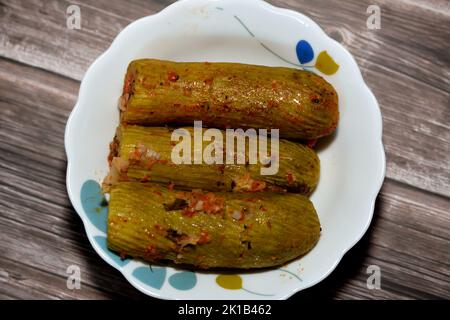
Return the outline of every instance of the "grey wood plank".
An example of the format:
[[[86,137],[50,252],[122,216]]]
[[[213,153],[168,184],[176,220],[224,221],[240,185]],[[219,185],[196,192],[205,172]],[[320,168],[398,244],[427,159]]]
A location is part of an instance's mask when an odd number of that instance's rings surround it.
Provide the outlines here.
[[[0,58],[0,160],[0,296],[7,298],[92,299],[117,299],[121,298],[142,299],[147,298],[130,286],[122,276],[98,257],[87,240],[81,221],[73,210],[67,197],[65,185],[65,158],[63,145],[64,123],[76,98],[77,81],[46,71],[21,64],[10,60]],[[294,296],[298,299],[320,297],[343,299],[377,299],[450,298],[450,252],[449,247],[450,233],[450,199],[424,191],[387,179],[378,200],[373,224],[362,241],[346,255],[336,271],[322,283]],[[82,290],[68,290],[66,286],[66,268],[72,264],[80,266],[82,273]],[[382,273],[382,290],[369,290],[366,286],[366,267],[374,264],[380,266]]]
[[[446,0],[427,1],[423,0],[378,1],[382,11],[382,30],[368,30],[366,26],[366,10],[371,1],[348,0],[344,2],[326,1],[272,0],[273,4],[297,10],[310,16],[322,26],[326,32],[346,46],[355,57],[367,82],[379,100],[383,115],[384,127],[384,141],[388,159],[387,166],[387,177],[416,187],[450,197],[450,102],[449,98],[450,78],[450,41],[450,28],[440,28],[450,23],[450,10]],[[70,1],[0,1],[0,55],[12,59],[75,79],[79,81],[90,63],[107,48],[117,33],[130,22],[138,18],[158,11],[174,1],[152,1],[136,0],[128,2],[108,1],[80,1],[82,20],[82,30],[68,30],[65,23],[65,11]]]
[[[1,268],[9,271],[4,273],[8,275],[1,280],[2,290],[0,294],[0,299],[25,299],[36,300],[47,299],[51,300],[70,299],[78,299],[82,300],[91,299],[119,299],[127,296],[121,294],[119,289],[111,296],[110,287],[103,291],[103,288],[94,287],[84,282],[83,277],[85,273],[81,266],[81,277],[82,281],[80,289],[68,289],[66,285],[67,280],[66,276],[58,276],[41,269],[19,262],[6,259],[2,257],[0,261]],[[142,295],[138,298],[144,298]]]
[[[0,237],[2,241],[9,240],[0,247],[1,256],[0,261],[0,270],[7,276],[3,278],[1,291],[11,295],[15,298],[26,299],[121,299],[125,298],[138,299],[146,298],[135,289],[131,287],[119,273],[101,260],[94,252],[92,248],[78,248],[82,246],[88,246],[87,240],[81,228],[76,241],[55,235],[49,230],[27,224],[19,223],[11,219],[0,218],[0,227],[5,230]],[[68,277],[67,268],[72,265],[79,266],[81,278],[81,288],[72,290],[67,287],[66,282]],[[81,221],[76,220],[72,227],[81,227]],[[76,214],[71,211],[72,219],[76,218]],[[11,246],[12,241],[18,244]]]
[[[1,0],[0,5],[0,55],[9,58],[61,74],[80,81],[87,67],[104,51],[108,48],[115,36],[127,25],[138,18],[155,13],[174,1],[109,1],[105,0],[97,1],[78,1],[81,13],[81,30],[67,28],[66,21],[66,10],[74,2],[57,0],[21,0],[5,1]]]

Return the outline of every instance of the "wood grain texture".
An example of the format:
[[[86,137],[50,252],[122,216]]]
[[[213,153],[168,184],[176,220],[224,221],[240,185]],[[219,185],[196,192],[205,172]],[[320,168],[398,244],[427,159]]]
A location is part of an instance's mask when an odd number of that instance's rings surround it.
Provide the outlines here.
[[[295,295],[294,299],[326,298],[349,299],[409,299],[450,298],[450,85],[450,29],[443,27],[450,22],[448,1],[403,0],[393,1],[377,1],[382,11],[382,30],[372,31],[366,28],[366,9],[370,1],[311,1],[277,0],[270,3],[300,11],[312,17],[332,36],[348,48],[358,61],[366,80],[379,100],[384,120],[384,139],[388,160],[388,177],[378,198],[373,223],[363,240],[345,256],[335,272],[319,285]],[[117,33],[131,21],[161,9],[173,1],[79,1],[82,12],[82,30],[68,30],[65,24],[65,11],[70,1],[0,1],[0,61],[0,299],[26,298],[71,299],[149,299],[130,286],[122,276],[98,257],[88,242],[81,221],[73,210],[67,197],[65,185],[66,161],[63,144],[64,125],[77,97],[79,81],[90,63],[107,48]],[[82,274],[82,290],[68,290],[66,268],[72,264],[80,266]],[[368,290],[366,268],[373,264],[380,266],[382,273],[382,290]]]

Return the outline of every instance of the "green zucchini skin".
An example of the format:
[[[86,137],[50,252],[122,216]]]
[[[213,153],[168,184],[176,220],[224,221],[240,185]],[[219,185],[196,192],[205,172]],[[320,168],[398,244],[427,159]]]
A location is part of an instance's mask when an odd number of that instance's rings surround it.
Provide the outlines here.
[[[178,264],[189,265],[199,268],[260,268],[280,265],[307,253],[318,241],[320,234],[320,223],[314,207],[308,198],[302,195],[294,194],[260,193],[253,194],[233,193],[209,193],[172,191],[157,185],[132,182],[122,182],[112,188],[110,195],[107,238],[108,247],[124,256],[139,258],[149,262],[170,261]],[[179,208],[174,204],[178,202],[188,202],[189,207]],[[202,206],[198,207],[198,199],[209,199],[202,202]]]
[[[121,110],[121,121],[124,123],[155,126],[164,124],[193,125],[194,120],[202,120],[205,126],[219,128],[251,128],[280,129],[280,137],[290,139],[315,139],[331,134],[336,128],[339,117],[337,93],[331,85],[321,77],[311,72],[290,68],[261,66],[233,63],[205,63],[193,62],[185,63],[148,59],[132,61],[128,67],[120,106]]]
[[[192,165],[186,164],[174,164],[171,160],[171,152],[174,144],[171,140],[171,129],[164,127],[144,127],[132,125],[122,126],[118,127],[115,139],[115,145],[112,156],[125,160],[127,169],[114,179],[108,178],[105,187],[124,180],[161,183],[166,185],[173,184],[180,189],[200,189],[212,191],[287,191],[309,195],[317,185],[320,173],[320,162],[314,150],[301,144],[281,139],[279,143],[279,169],[276,175],[261,175],[261,163],[242,165],[233,164],[218,165],[196,164]],[[140,147],[145,149],[139,153],[150,152],[158,158],[154,161],[132,161]],[[116,162],[113,161],[111,171],[117,171]],[[193,128],[184,128],[188,130],[193,137]],[[203,151],[207,145],[211,142],[203,142]],[[191,138],[191,146],[195,139]],[[270,141],[268,147],[270,155]],[[248,147],[246,151],[248,156]]]

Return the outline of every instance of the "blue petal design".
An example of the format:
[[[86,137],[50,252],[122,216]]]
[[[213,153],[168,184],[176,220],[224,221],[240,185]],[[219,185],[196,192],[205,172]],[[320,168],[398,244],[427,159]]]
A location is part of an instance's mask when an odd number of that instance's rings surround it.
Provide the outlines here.
[[[297,57],[301,64],[304,64],[309,62],[313,60],[314,56],[314,52],[312,47],[311,46],[308,42],[304,40],[300,40],[297,44],[296,49]]]
[[[107,215],[108,209],[106,200],[101,190],[99,183],[93,180],[87,180],[81,187],[80,195],[82,206],[92,224],[102,232],[106,233],[107,225]]]
[[[107,244],[107,238],[103,236],[95,236],[94,239],[95,241],[101,248],[117,265],[121,267],[124,266],[129,263],[131,259],[126,259],[122,260],[119,255],[116,254],[108,249]]]
[[[138,280],[147,285],[154,288],[159,289],[163,286],[166,276],[167,271],[165,267],[138,267],[132,273]]]
[[[181,290],[189,290],[195,287],[195,286],[197,282],[197,277],[195,273],[194,272],[184,271],[185,272],[181,272],[173,274],[169,279],[169,281],[170,285],[176,289]]]

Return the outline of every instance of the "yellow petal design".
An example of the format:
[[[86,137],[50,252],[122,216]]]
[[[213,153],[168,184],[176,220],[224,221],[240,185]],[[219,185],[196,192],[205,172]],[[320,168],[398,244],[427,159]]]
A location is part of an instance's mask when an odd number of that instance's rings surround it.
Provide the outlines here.
[[[327,75],[331,75],[337,72],[339,68],[339,66],[334,60],[327,52],[328,51],[322,51],[319,55],[316,62],[315,66],[318,70]]]
[[[217,284],[223,288],[230,290],[237,290],[242,289],[242,278],[238,275],[220,275],[216,277],[216,280]]]

